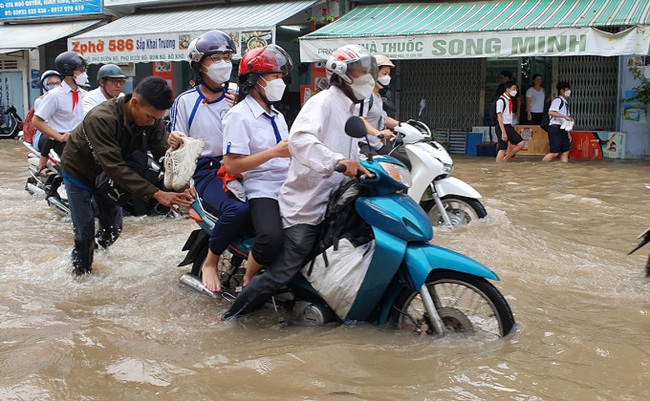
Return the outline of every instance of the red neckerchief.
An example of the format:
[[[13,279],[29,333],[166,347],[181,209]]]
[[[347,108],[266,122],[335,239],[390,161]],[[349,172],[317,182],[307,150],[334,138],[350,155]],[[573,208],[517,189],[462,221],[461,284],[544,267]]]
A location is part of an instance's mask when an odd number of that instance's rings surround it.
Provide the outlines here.
[[[74,90],[72,92],[72,109],[74,110],[79,101],[79,92]]]
[[[505,93],[501,96],[508,104],[510,114],[513,110],[513,105],[512,98],[506,96]]]

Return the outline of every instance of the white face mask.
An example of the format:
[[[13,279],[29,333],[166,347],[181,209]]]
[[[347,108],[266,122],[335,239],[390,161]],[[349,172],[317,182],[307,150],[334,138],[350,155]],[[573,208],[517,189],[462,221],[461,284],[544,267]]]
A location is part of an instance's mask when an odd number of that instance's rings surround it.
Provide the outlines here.
[[[278,78],[270,81],[267,81],[262,77],[259,78],[266,82],[266,87],[264,87],[265,95],[266,99],[270,102],[276,102],[281,100],[285,91],[286,85],[282,79]]]
[[[565,93],[565,97],[569,97],[571,94],[571,90],[566,90]]]
[[[391,76],[390,75],[386,75],[377,79],[377,82],[383,87],[387,87],[389,84],[391,80]]]
[[[54,84],[46,86],[46,92],[48,92],[58,87],[61,84]]]
[[[375,84],[375,81],[372,75],[368,73],[356,78],[353,78],[353,82],[349,85],[356,99],[360,101],[368,98],[372,95]]]
[[[515,97],[516,96],[518,92],[513,90],[514,91],[510,91],[510,95],[511,97]]]
[[[84,72],[74,77],[74,79],[75,83],[80,86],[84,86],[87,85],[88,81],[88,76],[86,72]]]
[[[224,60],[220,60],[220,61],[213,63],[207,67],[206,75],[214,82],[218,84],[221,84],[228,81],[230,78],[232,70],[232,63]]]

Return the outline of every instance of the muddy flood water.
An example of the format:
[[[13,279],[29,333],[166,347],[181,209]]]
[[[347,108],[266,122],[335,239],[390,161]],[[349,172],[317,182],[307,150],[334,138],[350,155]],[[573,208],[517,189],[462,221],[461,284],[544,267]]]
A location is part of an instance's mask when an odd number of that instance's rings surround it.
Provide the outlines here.
[[[178,278],[185,270],[176,266],[184,258],[180,248],[196,224],[186,218],[126,217],[122,237],[108,252],[97,254],[92,276],[74,282],[69,257],[72,244],[71,222],[23,189],[27,177],[26,152],[18,140],[1,140],[0,145],[0,374],[0,400],[495,400],[650,400],[650,282],[643,273],[650,246],[631,256],[625,256],[637,243],[636,236],[650,225],[649,161],[603,160],[542,164],[539,157],[519,156],[506,165],[495,165],[493,159],[455,155],[454,175],[472,184],[482,195],[489,217],[455,230],[436,229],[433,242],[472,257],[493,269],[502,280],[495,283],[512,307],[518,325],[516,333],[496,342],[477,343],[471,339],[444,339],[436,340],[369,325],[312,327],[281,326],[271,310],[244,321],[223,323],[219,320],[228,305],[178,286]]]

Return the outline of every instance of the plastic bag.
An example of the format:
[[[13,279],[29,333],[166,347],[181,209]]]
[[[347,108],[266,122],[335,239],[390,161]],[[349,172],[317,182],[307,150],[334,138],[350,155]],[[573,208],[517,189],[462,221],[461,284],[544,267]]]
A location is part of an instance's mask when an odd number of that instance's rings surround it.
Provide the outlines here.
[[[334,251],[333,245],[325,251],[329,264],[326,265],[325,259],[321,255],[317,256],[312,268],[311,261],[301,269],[303,275],[337,315],[340,319],[345,319],[353,304],[364,280],[374,252],[375,244],[374,240],[356,247],[346,238],[339,240],[338,250]],[[311,275],[308,272],[311,266]]]

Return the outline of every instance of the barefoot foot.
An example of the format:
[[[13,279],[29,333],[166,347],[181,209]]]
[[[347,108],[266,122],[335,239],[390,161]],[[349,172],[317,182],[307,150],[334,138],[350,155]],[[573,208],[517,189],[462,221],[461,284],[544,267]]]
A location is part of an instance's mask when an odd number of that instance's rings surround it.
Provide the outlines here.
[[[221,284],[218,275],[217,266],[209,266],[204,264],[201,269],[201,273],[202,281],[206,288],[211,291],[216,292],[221,292]]]

